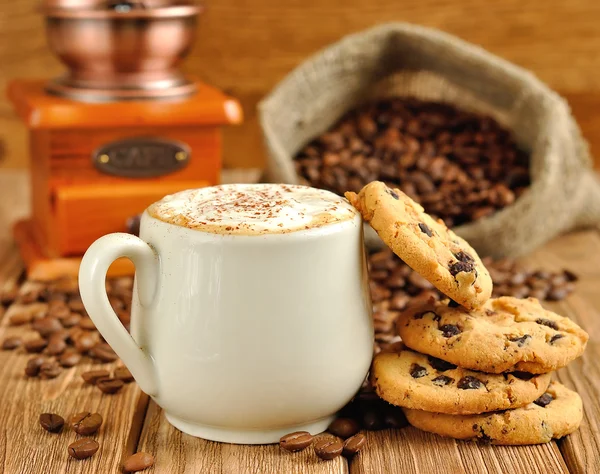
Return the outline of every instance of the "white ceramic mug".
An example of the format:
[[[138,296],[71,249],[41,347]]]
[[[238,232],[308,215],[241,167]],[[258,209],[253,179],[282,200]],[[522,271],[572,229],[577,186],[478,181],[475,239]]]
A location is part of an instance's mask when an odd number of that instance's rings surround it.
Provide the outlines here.
[[[344,221],[286,233],[255,235],[227,235],[183,227],[155,218],[146,210],[141,217],[140,238],[120,232],[99,238],[88,250],[81,263],[79,279],[81,296],[87,311],[100,332],[127,366],[142,389],[162,407],[169,422],[185,433],[211,440],[245,444],[274,443],[284,434],[300,429],[315,433],[324,431],[337,411],[345,405],[359,389],[368,371],[373,352],[373,328],[361,220],[358,213]],[[130,258],[136,266],[130,336],[111,307],[105,289],[105,275],[112,262],[122,256]]]

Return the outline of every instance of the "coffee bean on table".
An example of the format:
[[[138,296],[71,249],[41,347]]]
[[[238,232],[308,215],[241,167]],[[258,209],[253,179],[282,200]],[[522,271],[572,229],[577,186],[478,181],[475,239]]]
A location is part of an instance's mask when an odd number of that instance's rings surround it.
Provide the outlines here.
[[[96,382],[96,386],[105,394],[113,394],[121,390],[125,383],[121,380],[112,378],[102,378]]]
[[[39,299],[41,292],[41,288],[35,287],[29,288],[25,290],[22,289],[18,296],[18,301],[24,304],[29,304],[34,302]]]
[[[324,460],[331,460],[341,455],[343,448],[343,442],[339,438],[333,437],[325,437],[316,441],[314,445],[314,450],[316,455],[320,458]]]
[[[71,443],[68,447],[68,452],[70,456],[74,458],[79,460],[88,458],[94,455],[98,451],[99,447],[99,443],[93,439],[89,438],[83,438]]]
[[[30,377],[34,377],[38,375],[40,371],[40,368],[47,358],[41,356],[37,356],[28,360],[25,369],[25,374]]]
[[[94,335],[85,332],[75,340],[75,347],[79,352],[84,353],[88,351],[94,347],[98,341]]]
[[[141,471],[150,467],[154,464],[154,457],[151,453],[140,452],[132,455],[127,458],[123,464],[123,468],[125,472],[136,472]]]
[[[83,317],[79,322],[79,327],[86,330],[94,330],[97,328],[96,327],[90,317]]]
[[[63,301],[59,300],[54,300],[49,303],[48,312],[48,316],[56,318],[62,320],[71,315],[71,311],[67,304]]]
[[[363,433],[358,433],[353,436],[345,440],[343,447],[343,455],[346,457],[350,457],[355,455],[365,446],[366,442],[366,437]]]
[[[46,348],[46,353],[49,355],[59,355],[67,348],[67,344],[63,338],[59,334],[58,337],[52,335],[49,339],[48,344]]]
[[[80,297],[81,296],[73,296],[69,299],[68,304],[69,308],[73,311],[77,312],[82,313],[86,310]]]
[[[0,304],[7,306],[13,303],[16,299],[18,295],[18,290],[16,286],[7,287],[0,291]]]
[[[89,384],[94,385],[96,384],[98,380],[105,378],[110,378],[110,371],[103,369],[95,370],[85,372],[81,374],[84,381]]]
[[[57,433],[61,431],[64,425],[64,419],[60,416],[55,414],[49,413],[42,413],[39,418],[40,425],[47,431],[53,433]]]
[[[43,351],[46,347],[48,345],[48,341],[42,338],[38,338],[34,339],[30,339],[24,342],[24,346],[26,351],[30,353],[39,353]]]
[[[98,359],[104,362],[111,362],[117,360],[118,358],[117,354],[113,350],[107,343],[98,343],[89,351],[89,355],[94,358]]]
[[[18,326],[29,323],[33,320],[33,314],[32,314],[22,309],[15,312],[11,315],[9,320],[9,324],[13,326]]]
[[[119,367],[115,369],[114,374],[114,378],[117,379],[121,380],[125,383],[129,383],[133,381],[135,379],[134,378],[131,373],[127,367]]]
[[[52,379],[57,377],[62,371],[62,369],[56,360],[46,360],[40,367],[39,376],[44,379]]]
[[[81,361],[82,355],[74,349],[71,348],[64,351],[60,357],[59,360],[60,365],[66,368],[72,367],[76,365]]]
[[[281,437],[279,443],[281,448],[287,451],[294,452],[300,451],[311,445],[313,441],[313,436],[309,432],[305,431],[299,431],[297,432],[293,432]]]
[[[21,338],[17,337],[7,337],[2,343],[2,349],[5,350],[13,350],[18,348],[22,345],[22,341]]]
[[[70,419],[70,424],[76,433],[82,435],[90,435],[96,433],[102,424],[103,420],[102,416],[98,413],[82,412],[72,416]]]
[[[71,328],[75,326],[78,326],[82,318],[82,316],[77,313],[73,312],[67,316],[60,320],[63,327],[67,328]]]
[[[360,427],[356,420],[349,418],[336,418],[329,426],[327,429],[328,432],[343,439],[349,438],[359,432]]]

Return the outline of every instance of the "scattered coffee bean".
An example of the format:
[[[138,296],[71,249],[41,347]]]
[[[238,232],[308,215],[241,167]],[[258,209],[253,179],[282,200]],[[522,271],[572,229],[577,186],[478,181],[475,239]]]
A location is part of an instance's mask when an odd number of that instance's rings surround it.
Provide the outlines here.
[[[68,447],[68,452],[70,456],[74,458],[79,460],[88,458],[94,455],[98,451],[99,447],[99,443],[93,439],[89,438],[83,438],[71,443]]]
[[[81,374],[84,381],[88,384],[95,385],[98,380],[105,378],[110,378],[110,373],[108,370],[101,369],[95,370],[85,372]]]
[[[46,348],[46,353],[49,355],[58,355],[62,354],[67,347],[67,343],[65,341],[62,337],[56,337],[53,334],[49,339],[48,344]]]
[[[24,310],[20,310],[15,312],[10,316],[9,320],[9,324],[13,326],[18,326],[23,325],[29,323],[33,320],[33,314],[30,313]]]
[[[33,286],[26,289],[25,290],[23,286],[18,296],[18,301],[23,304],[29,304],[38,301],[41,293],[41,287]]]
[[[88,317],[83,317],[79,322],[79,327],[86,330],[95,330],[96,328],[92,320]]]
[[[343,439],[349,438],[359,432],[360,427],[357,421],[351,418],[336,418],[329,426],[327,430],[330,433]]]
[[[129,383],[134,381],[134,379],[130,371],[125,367],[119,367],[115,369],[114,374],[114,378],[117,379],[121,380],[125,383]]]
[[[7,286],[0,291],[0,304],[7,306],[13,303],[17,299],[18,295],[18,290],[16,286]]]
[[[97,381],[96,385],[103,393],[108,394],[113,394],[119,392],[124,385],[124,382],[121,380],[112,378],[104,378]]]
[[[351,457],[358,453],[366,444],[366,436],[361,433],[357,433],[351,437],[346,440],[343,445],[343,455],[346,457]]]
[[[19,348],[22,344],[22,342],[21,338],[17,337],[9,337],[5,339],[4,340],[2,344],[2,349],[5,350],[13,350]]]
[[[143,452],[139,452],[132,455],[127,458],[123,464],[123,468],[125,472],[136,472],[141,471],[150,467],[154,465],[154,458],[152,454]]]
[[[102,424],[103,420],[102,416],[98,413],[82,412],[72,416],[70,419],[70,424],[76,433],[82,435],[90,435],[96,433]]]
[[[47,431],[53,433],[57,433],[61,431],[64,425],[64,419],[60,416],[55,414],[47,413],[42,413],[39,418],[40,425]]]
[[[88,351],[94,347],[98,341],[94,335],[85,332],[81,335],[75,340],[75,347],[79,352],[84,353]]]
[[[384,403],[382,408],[383,414],[383,423],[386,428],[395,429],[399,429],[409,426],[408,422],[401,408],[385,403]]]
[[[279,444],[281,448],[287,451],[294,452],[303,450],[312,444],[313,440],[313,436],[309,432],[303,431],[296,432],[290,433],[280,438]]]
[[[70,316],[71,312],[69,308],[64,301],[58,300],[53,301],[49,302],[48,311],[48,316],[62,320]]]
[[[48,360],[40,365],[39,376],[44,379],[52,379],[57,377],[62,371],[62,369],[56,360]]]
[[[82,357],[80,353],[73,349],[68,349],[63,352],[59,359],[59,362],[62,367],[69,368],[74,366],[78,364]]]
[[[85,310],[85,308],[82,301],[80,296],[76,296],[74,295],[69,299],[68,304],[69,308],[73,311],[80,313],[83,313]]]
[[[60,320],[63,327],[67,328],[71,328],[75,326],[78,326],[82,318],[78,313],[71,313],[66,317]]]
[[[89,355],[94,358],[98,359],[104,362],[111,362],[117,360],[118,358],[117,354],[113,350],[107,343],[98,343],[89,351]]]
[[[341,455],[343,448],[343,442],[339,438],[331,437],[327,437],[319,439],[315,442],[314,447],[315,454],[320,458],[324,460],[331,460]]]
[[[40,371],[40,368],[46,360],[43,356],[38,356],[30,359],[28,361],[25,368],[25,374],[30,377],[34,377],[38,375]]]
[[[48,341],[44,339],[40,338],[30,339],[25,341],[24,346],[26,351],[30,353],[39,353],[43,351],[46,347],[48,345]]]

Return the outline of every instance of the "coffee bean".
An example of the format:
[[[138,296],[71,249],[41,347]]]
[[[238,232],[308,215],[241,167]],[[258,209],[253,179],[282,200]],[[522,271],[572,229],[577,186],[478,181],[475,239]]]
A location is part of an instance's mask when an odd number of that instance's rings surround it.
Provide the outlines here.
[[[62,371],[60,365],[54,360],[46,360],[40,367],[39,376],[44,379],[52,379],[57,377]]]
[[[84,333],[78,337],[75,341],[75,347],[79,352],[84,353],[93,348],[98,342],[96,337],[89,333]]]
[[[408,279],[409,283],[410,283],[420,290],[425,290],[434,288],[434,287],[431,282],[430,282],[416,272],[412,272]]]
[[[550,290],[547,295],[547,299],[550,301],[559,301],[567,297],[569,293],[569,292],[566,287],[562,286],[564,287],[555,287]]]
[[[62,320],[69,316],[71,312],[69,308],[65,302],[60,300],[54,300],[49,303],[48,310],[48,316]]]
[[[30,339],[24,342],[24,346],[26,351],[30,353],[40,353],[47,347],[48,341],[44,339],[40,338],[35,339]]]
[[[89,438],[83,438],[71,443],[68,447],[68,452],[70,456],[74,458],[79,460],[88,458],[94,455],[98,451],[99,447],[99,443],[93,439]]]
[[[76,312],[81,313],[85,312],[85,308],[81,299],[80,296],[73,296],[68,300],[68,305],[71,310]]]
[[[69,368],[77,365],[80,361],[82,357],[80,353],[73,349],[69,349],[64,351],[60,357],[59,362],[62,367]]]
[[[80,375],[87,384],[95,385],[99,379],[106,378],[110,378],[110,373],[108,370],[101,369],[95,370],[85,372]]]
[[[383,415],[381,411],[378,407],[368,407],[363,410],[361,414],[361,422],[364,429],[371,431],[375,431],[383,429],[384,427]]]
[[[59,334],[57,338],[54,335],[49,338],[48,344],[46,348],[46,353],[49,355],[60,355],[67,348],[67,344],[63,338]]]
[[[43,356],[37,356],[29,359],[25,368],[25,374],[30,377],[33,377],[38,375],[40,371],[40,368],[46,360]]]
[[[117,379],[121,380],[126,384],[134,381],[134,379],[130,371],[125,367],[119,367],[115,369],[114,374],[114,378]]]
[[[118,357],[111,347],[106,343],[98,343],[89,351],[89,355],[94,358],[100,360],[104,362],[110,362],[114,361],[118,359]]]
[[[287,451],[293,452],[297,452],[303,450],[312,444],[313,440],[313,436],[309,432],[303,431],[296,432],[290,433],[280,438],[279,444],[281,448]]]
[[[343,443],[340,439],[333,437],[327,437],[319,439],[315,442],[314,447],[315,454],[320,458],[324,460],[331,460],[341,455],[343,450]]]
[[[465,390],[478,389],[486,386],[482,381],[475,377],[471,376],[465,376],[458,381],[457,388]]]
[[[356,420],[349,418],[336,418],[329,426],[327,429],[328,432],[343,439],[347,439],[360,431],[360,427]]]
[[[105,394],[112,394],[116,393],[121,390],[124,385],[123,381],[118,379],[102,378],[96,382],[96,386]]]
[[[17,299],[18,295],[18,290],[16,286],[8,286],[0,290],[0,304],[7,306],[13,303]]]
[[[82,412],[72,416],[70,419],[70,424],[76,433],[82,435],[90,435],[96,433],[102,424],[103,420],[102,416],[98,413]]]
[[[152,454],[143,452],[139,452],[132,455],[128,457],[125,461],[123,465],[123,470],[126,472],[136,472],[141,471],[150,467],[154,465],[154,458]]]
[[[10,326],[18,326],[29,323],[33,320],[33,314],[22,309],[15,312],[10,316],[9,321]]]
[[[547,392],[534,401],[535,404],[539,406],[544,408],[554,400],[554,397],[549,393]]]
[[[13,350],[18,348],[22,345],[22,341],[21,338],[17,337],[9,337],[5,339],[4,338],[2,345],[2,349],[5,350]]]
[[[57,433],[61,431],[64,425],[64,419],[60,416],[55,414],[49,413],[44,413],[40,415],[39,420],[40,425],[47,431],[53,433]]]
[[[343,455],[346,457],[351,457],[358,453],[365,446],[366,442],[366,436],[361,433],[357,433],[351,437],[346,440],[343,445]]]
[[[67,317],[61,319],[61,324],[66,328],[71,328],[78,325],[82,318],[78,313],[71,312]]]
[[[23,304],[29,304],[37,301],[40,297],[41,291],[41,287],[35,286],[36,287],[31,287],[27,289],[22,289],[18,296],[18,301]]]
[[[46,338],[50,336],[54,332],[62,329],[62,326],[58,319],[49,316],[44,318],[34,321],[31,328],[38,332],[42,337]]]
[[[88,317],[83,317],[79,322],[79,327],[86,330],[95,330],[96,328],[92,320]]]

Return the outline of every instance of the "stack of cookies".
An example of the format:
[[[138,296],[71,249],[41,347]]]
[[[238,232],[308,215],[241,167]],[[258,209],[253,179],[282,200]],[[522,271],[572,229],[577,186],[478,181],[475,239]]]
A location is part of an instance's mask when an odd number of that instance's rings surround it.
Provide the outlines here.
[[[412,268],[426,278],[448,297],[442,301],[432,301],[408,308],[398,317],[397,328],[402,341],[393,352],[379,353],[372,362],[371,381],[378,395],[389,403],[402,407],[409,422],[418,429],[458,439],[478,439],[495,444],[538,444],[565,436],[578,428],[582,418],[582,403],[579,395],[552,379],[552,372],[566,365],[583,353],[588,339],[587,333],[570,320],[544,309],[535,298],[517,299],[513,297],[490,298],[493,286],[490,275],[473,248],[444,225],[424,212],[423,208],[399,190],[389,188],[382,182],[371,182],[359,192],[345,195],[390,248]]]

